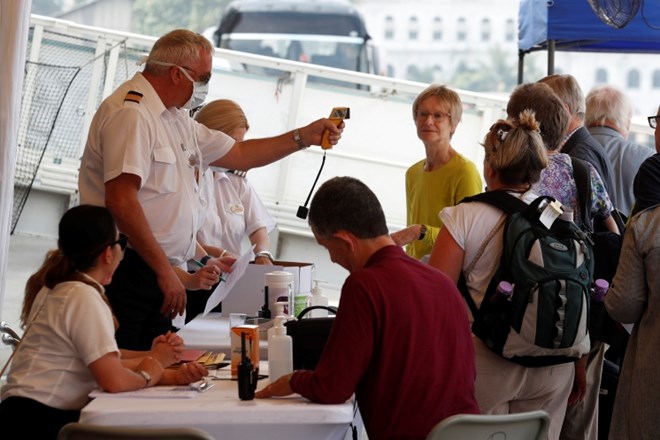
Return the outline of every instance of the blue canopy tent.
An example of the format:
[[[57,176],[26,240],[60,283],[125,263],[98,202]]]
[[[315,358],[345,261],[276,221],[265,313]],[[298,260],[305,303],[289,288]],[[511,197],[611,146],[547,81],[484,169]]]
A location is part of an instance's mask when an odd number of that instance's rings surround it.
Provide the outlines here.
[[[629,24],[620,29],[606,24],[600,20],[589,4],[588,0],[520,0],[519,17],[519,53],[518,82],[523,83],[523,63],[525,54],[539,50],[548,50],[548,74],[554,73],[554,54],[556,50],[569,51],[640,53],[660,53],[660,0],[643,0],[639,11]]]

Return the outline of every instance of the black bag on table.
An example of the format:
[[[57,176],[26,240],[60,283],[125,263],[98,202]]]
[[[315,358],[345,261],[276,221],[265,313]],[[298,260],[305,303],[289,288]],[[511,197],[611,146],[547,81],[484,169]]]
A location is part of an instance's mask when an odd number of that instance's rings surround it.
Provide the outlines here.
[[[316,309],[324,309],[335,315],[338,309],[331,306],[312,306],[304,309],[298,315],[296,320],[292,320],[285,323],[287,330],[287,334],[292,337],[293,353],[293,366],[294,370],[304,369],[309,370],[313,370],[316,366],[320,358],[334,322],[334,317],[312,318],[301,319],[309,312]]]

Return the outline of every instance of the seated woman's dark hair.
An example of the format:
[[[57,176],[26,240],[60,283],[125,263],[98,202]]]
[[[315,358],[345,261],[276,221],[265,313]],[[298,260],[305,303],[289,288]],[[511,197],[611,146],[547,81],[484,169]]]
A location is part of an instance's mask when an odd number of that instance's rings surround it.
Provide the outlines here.
[[[59,223],[58,234],[58,249],[49,251],[42,265],[37,272],[30,277],[26,283],[25,296],[21,316],[22,325],[25,326],[36,295],[45,286],[51,289],[63,281],[78,280],[85,279],[79,272],[84,271],[92,267],[97,258],[107,246],[116,242],[117,230],[116,224],[112,215],[108,209],[104,207],[88,205],[79,205],[68,210],[62,217]]]

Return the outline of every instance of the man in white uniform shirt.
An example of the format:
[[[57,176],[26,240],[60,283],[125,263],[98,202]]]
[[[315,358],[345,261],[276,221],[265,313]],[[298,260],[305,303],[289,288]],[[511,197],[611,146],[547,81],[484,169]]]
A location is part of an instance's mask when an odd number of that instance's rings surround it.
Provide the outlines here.
[[[202,99],[211,75],[213,46],[202,36],[186,30],[175,30],[161,37],[154,45],[146,61],[145,70],[123,84],[101,104],[92,121],[81,165],[79,184],[81,203],[107,206],[116,218],[120,230],[129,236],[130,247],[106,291],[120,324],[117,334],[118,347],[137,350],[149,349],[154,338],[170,329],[172,318],[185,312],[186,287],[174,268],[185,274],[185,262],[194,258],[206,265],[196,276],[201,288],[209,289],[217,282],[221,270],[229,271],[233,259],[208,257],[195,240],[201,208],[194,170],[195,164],[204,169],[210,165],[245,170],[271,163],[310,145],[320,145],[324,131],[329,130],[331,142],[337,144],[344,126],[338,128],[327,119],[320,119],[306,126],[275,137],[238,142],[223,133],[210,130],[188,116],[191,101]]]

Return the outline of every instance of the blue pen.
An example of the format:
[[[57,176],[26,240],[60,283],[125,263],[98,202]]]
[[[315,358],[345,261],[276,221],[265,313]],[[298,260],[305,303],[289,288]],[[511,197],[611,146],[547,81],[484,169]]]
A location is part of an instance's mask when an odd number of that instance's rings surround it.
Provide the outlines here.
[[[205,265],[199,261],[194,259],[191,260],[201,268],[206,266]],[[220,274],[219,278],[219,282],[226,282],[226,281]]]

